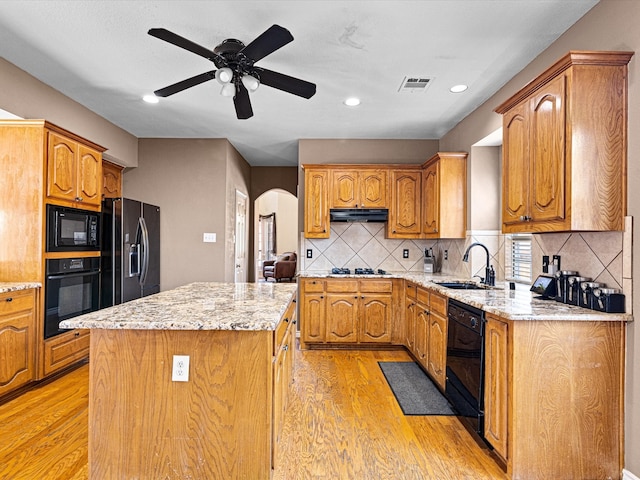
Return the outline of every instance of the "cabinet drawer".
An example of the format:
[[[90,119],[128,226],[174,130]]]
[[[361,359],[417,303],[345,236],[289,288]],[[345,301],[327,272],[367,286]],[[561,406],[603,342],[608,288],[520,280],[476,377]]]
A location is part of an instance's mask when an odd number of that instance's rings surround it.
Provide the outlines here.
[[[417,301],[422,304],[426,306],[430,306],[430,292],[427,290],[420,287],[417,287],[416,292]]]
[[[392,280],[384,280],[363,280],[359,281],[359,288],[360,292],[369,293],[392,293]]]
[[[407,297],[413,300],[416,300],[416,293],[417,287],[415,284],[406,282],[405,294],[406,296]]]
[[[45,341],[44,352],[44,377],[54,372],[85,358],[89,355],[90,337],[90,332],[87,328],[80,330],[74,330],[70,332],[56,336],[52,339]]]
[[[430,299],[430,305],[431,311],[438,313],[443,316],[446,316],[447,304],[447,298],[431,292]]]
[[[358,280],[328,280],[326,283],[326,291],[334,293],[354,293],[358,291]]]
[[[23,290],[4,293],[0,295],[0,315],[3,315],[33,308],[34,306],[33,289],[29,289],[27,290]]]
[[[306,279],[303,283],[304,292],[319,293],[324,292],[324,280],[314,280]]]

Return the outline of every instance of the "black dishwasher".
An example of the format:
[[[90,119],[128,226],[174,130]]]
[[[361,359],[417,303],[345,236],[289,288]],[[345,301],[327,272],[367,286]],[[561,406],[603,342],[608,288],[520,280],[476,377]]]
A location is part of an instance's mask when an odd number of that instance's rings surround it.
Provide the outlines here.
[[[484,311],[453,299],[449,299],[448,306],[448,321],[446,383],[445,393],[459,415],[469,418],[471,426],[483,438],[484,418],[484,330],[485,326]]]

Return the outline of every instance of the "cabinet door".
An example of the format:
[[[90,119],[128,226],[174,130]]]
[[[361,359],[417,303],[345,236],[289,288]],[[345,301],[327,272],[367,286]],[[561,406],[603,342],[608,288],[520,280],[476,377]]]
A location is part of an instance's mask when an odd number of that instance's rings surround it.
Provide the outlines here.
[[[414,171],[397,170],[392,172],[391,199],[391,203],[389,211],[388,229],[387,238],[419,238],[421,234],[421,179],[422,173],[420,170]]]
[[[485,417],[484,436],[502,458],[507,460],[508,409],[507,396],[508,374],[508,324],[488,316],[485,331],[485,391],[484,395],[485,409]]]
[[[423,206],[423,223],[422,230],[426,238],[435,238],[439,237],[439,219],[440,205],[439,182],[439,162],[434,162],[425,169],[423,173],[423,193],[424,197]]]
[[[502,221],[505,226],[520,223],[529,215],[528,209],[529,183],[529,132],[526,117],[527,102],[518,105],[504,115],[503,120],[503,206]]]
[[[530,211],[531,221],[540,221],[561,220],[565,219],[565,166],[566,162],[565,147],[565,88],[566,77],[563,75],[550,82],[531,99],[531,109],[529,121],[530,135],[529,151],[530,171]],[[583,172],[587,174],[599,174],[596,172]]]
[[[384,170],[365,170],[360,172],[359,177],[359,187],[360,207],[367,208],[387,208],[388,203],[387,198],[387,184],[388,172]]]
[[[358,296],[356,292],[348,294],[337,294],[327,293],[326,320],[326,338],[327,342],[338,343],[357,343],[358,310],[357,306]]]
[[[78,191],[77,199],[84,204],[100,206],[102,199],[102,162],[101,153],[80,144],[79,148],[78,165]]]
[[[415,302],[407,297],[406,301],[405,320],[406,328],[405,339],[406,345],[409,351],[415,355],[415,345],[416,315],[417,307]]]
[[[117,198],[122,197],[122,168],[118,166],[105,161],[103,161],[102,167],[103,177],[102,185],[103,189],[103,194],[104,198]]]
[[[77,186],[78,182],[77,177],[78,171],[77,166],[78,144],[65,137],[49,131],[48,138],[47,177],[47,196],[53,198],[71,201],[76,201],[77,193]]]
[[[0,294],[0,359],[0,395],[7,393],[35,379],[35,352],[36,332],[34,311],[35,307],[34,290],[29,290]]]
[[[331,171],[331,203],[330,208],[359,208],[358,187],[358,172],[355,170],[345,170],[337,169]]]
[[[301,315],[301,335],[304,343],[321,343],[325,341],[326,324],[325,321],[325,297],[324,293],[306,293],[302,296]]]
[[[436,313],[432,309],[429,319],[429,326],[427,334],[428,338],[428,346],[427,350],[428,354],[428,371],[443,391],[445,389],[446,373],[446,356],[447,334],[447,322],[446,318]]]
[[[360,328],[361,326],[359,341],[366,343],[391,343],[391,322],[392,300],[391,295],[375,294],[366,293],[361,295],[360,304]]]
[[[428,346],[427,341],[429,318],[429,312],[427,307],[417,303],[415,335],[415,355],[419,363],[425,368],[427,368],[427,348]]]
[[[306,238],[330,238],[329,215],[328,170],[309,169],[305,173],[305,213],[304,217],[305,233]]]

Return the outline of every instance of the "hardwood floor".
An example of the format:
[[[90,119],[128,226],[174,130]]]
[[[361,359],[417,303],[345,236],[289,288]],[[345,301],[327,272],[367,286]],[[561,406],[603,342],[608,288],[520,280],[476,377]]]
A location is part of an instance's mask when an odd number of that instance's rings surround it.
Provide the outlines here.
[[[456,417],[404,416],[386,383],[377,362],[409,360],[409,355],[403,351],[297,351],[291,397],[283,429],[281,444],[275,459],[274,480],[349,479],[365,480],[396,479],[408,480],[445,479],[501,480],[508,478],[493,460],[488,450],[479,446]],[[0,407],[0,480],[87,480],[87,430],[88,366],[84,365],[55,381],[32,390]]]

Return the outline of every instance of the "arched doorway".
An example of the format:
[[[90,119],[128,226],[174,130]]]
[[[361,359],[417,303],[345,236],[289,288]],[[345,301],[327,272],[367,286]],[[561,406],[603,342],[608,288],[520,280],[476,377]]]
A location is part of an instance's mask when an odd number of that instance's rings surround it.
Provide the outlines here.
[[[256,281],[264,281],[262,273],[262,265],[265,260],[273,259],[278,255],[287,252],[297,252],[298,246],[298,197],[282,189],[271,189],[259,196],[254,203],[254,230],[255,234],[254,241],[255,277]]]

